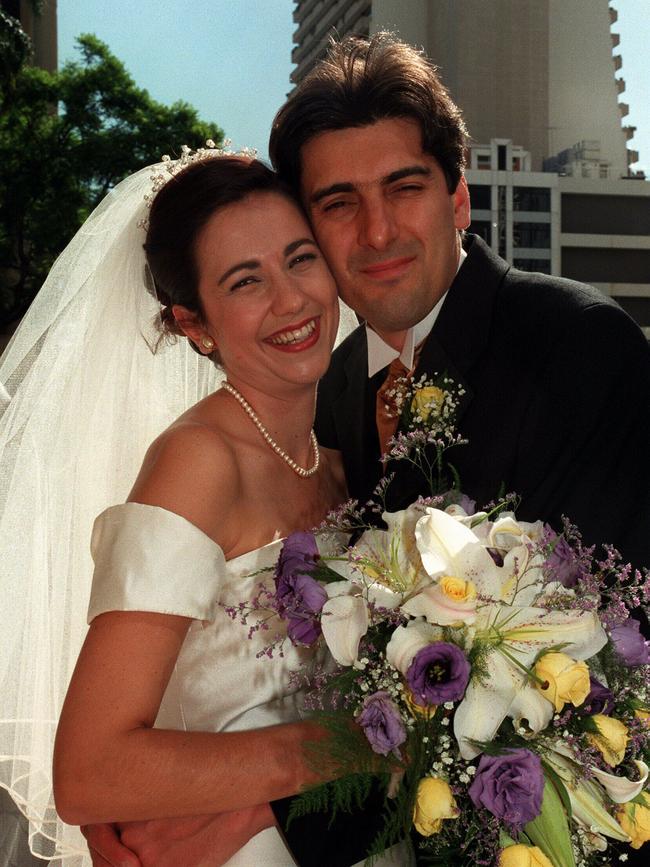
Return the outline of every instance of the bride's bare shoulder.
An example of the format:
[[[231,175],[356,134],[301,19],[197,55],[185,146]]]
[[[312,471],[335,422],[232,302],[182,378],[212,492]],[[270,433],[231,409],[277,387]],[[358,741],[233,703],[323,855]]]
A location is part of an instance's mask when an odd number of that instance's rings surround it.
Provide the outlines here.
[[[156,438],[147,451],[140,471],[129,496],[129,500],[164,508],[184,517],[221,543],[219,529],[228,518],[241,493],[241,480],[236,453],[226,432],[218,426],[208,424],[201,414],[186,413]]]

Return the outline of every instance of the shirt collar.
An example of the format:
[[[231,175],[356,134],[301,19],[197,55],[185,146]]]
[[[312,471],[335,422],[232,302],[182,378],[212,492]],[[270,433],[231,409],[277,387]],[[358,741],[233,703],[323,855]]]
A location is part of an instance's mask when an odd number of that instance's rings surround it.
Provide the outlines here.
[[[366,328],[368,355],[368,377],[370,378],[392,362],[398,356],[408,371],[412,369],[415,349],[430,333],[441,310],[447,293],[445,292],[429,313],[419,322],[408,330],[401,353],[396,350],[388,344],[366,323]],[[457,274],[467,255],[466,251],[461,248]]]

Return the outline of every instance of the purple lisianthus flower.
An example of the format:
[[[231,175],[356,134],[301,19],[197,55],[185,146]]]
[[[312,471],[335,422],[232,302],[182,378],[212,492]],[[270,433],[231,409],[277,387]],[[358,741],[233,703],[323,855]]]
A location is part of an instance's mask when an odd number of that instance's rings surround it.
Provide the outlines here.
[[[563,536],[558,538],[556,534],[550,528],[546,526],[548,542],[555,542],[552,552],[548,557],[545,564],[551,572],[553,579],[559,581],[565,588],[574,588],[578,582],[580,571],[580,566],[576,557],[576,553]]]
[[[294,644],[307,645],[313,644],[321,633],[319,615],[327,598],[327,592],[310,574],[319,555],[315,539],[312,533],[297,532],[289,535],[283,544],[275,573],[276,594],[279,615],[288,621],[287,632],[290,639]]]
[[[525,749],[512,749],[505,753],[497,756],[482,755],[478,767],[474,780],[468,790],[470,797],[477,808],[483,807],[498,819],[517,829],[521,828],[540,814],[544,787],[544,780],[540,757]]]
[[[463,509],[467,516],[475,515],[476,509],[476,501],[472,499],[467,495],[455,489],[450,489],[442,495],[443,505],[442,507],[446,508],[452,505],[456,505]]]
[[[590,676],[590,691],[578,712],[582,715],[591,715],[598,714],[611,715],[614,708],[614,695],[609,689],[592,676]]]
[[[648,649],[648,644],[640,633],[640,625],[638,621],[630,617],[620,625],[611,629],[610,636],[616,652],[627,667],[636,667],[649,664],[650,660]]]
[[[283,543],[275,572],[276,588],[284,577],[303,571],[310,573],[319,557],[319,553],[314,535],[308,532],[295,532],[288,535]]]
[[[465,511],[468,516],[474,515],[476,510],[476,501],[472,499],[466,494],[461,494],[458,501],[458,505]]]
[[[470,677],[470,665],[464,653],[454,644],[439,641],[428,644],[417,652],[407,670],[406,679],[416,702],[423,705],[437,705],[450,701],[457,701],[463,697]]]
[[[356,718],[357,723],[361,726],[374,752],[385,756],[392,752],[399,757],[398,747],[406,740],[406,732],[398,709],[386,691],[379,691],[365,698],[363,708]]]

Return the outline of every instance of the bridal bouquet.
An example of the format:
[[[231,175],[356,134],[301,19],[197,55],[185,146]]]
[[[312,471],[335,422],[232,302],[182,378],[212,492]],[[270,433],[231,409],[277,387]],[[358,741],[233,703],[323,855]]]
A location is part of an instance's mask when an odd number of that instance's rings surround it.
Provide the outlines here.
[[[388,794],[383,827],[369,855],[377,854],[416,828],[420,861],[433,864],[569,867],[606,863],[607,840],[630,842],[635,849],[650,838],[650,795],[645,792],[650,762],[650,662],[647,646],[629,612],[650,598],[650,579],[624,565],[611,548],[600,558],[582,545],[578,532],[567,523],[561,536],[542,523],[518,521],[508,499],[481,511],[455,489],[445,494],[420,499],[401,512],[382,512],[383,527],[372,526],[353,502],[332,515],[318,533],[294,533],[284,541],[272,589],[261,589],[250,610],[243,605],[232,614],[246,619],[264,609],[286,620],[288,640],[301,645],[325,644],[333,662],[313,675],[307,704],[331,731],[331,738],[319,744],[313,761],[335,763],[339,779],[301,795],[295,811],[347,809],[364,800],[374,776],[383,775]],[[417,421],[415,457],[406,433],[392,442],[395,453],[422,464],[423,441],[443,451],[458,441],[442,409],[455,404],[442,393],[429,392],[425,403],[407,402]],[[337,544],[342,531],[354,534],[354,544]]]

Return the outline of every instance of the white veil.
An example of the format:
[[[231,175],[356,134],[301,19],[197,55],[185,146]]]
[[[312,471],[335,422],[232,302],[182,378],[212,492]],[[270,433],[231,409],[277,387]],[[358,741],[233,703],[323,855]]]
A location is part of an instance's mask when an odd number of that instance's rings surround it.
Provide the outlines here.
[[[188,407],[216,388],[223,374],[209,361],[193,351],[185,339],[151,352],[158,339],[159,304],[145,290],[144,232],[138,225],[147,215],[146,195],[151,193],[153,173],[169,169],[169,164],[142,169],[118,185],[97,208],[62,253],[0,361],[0,545],[3,560],[0,583],[0,786],[6,788],[29,822],[29,844],[35,856],[47,859],[63,858],[69,867],[90,863],[80,830],[64,825],[54,813],[50,770],[56,725],[69,680],[86,631],[86,616],[92,571],[89,543],[93,518],[111,504],[125,501],[149,443]],[[343,310],[339,339],[357,325],[351,310]]]

